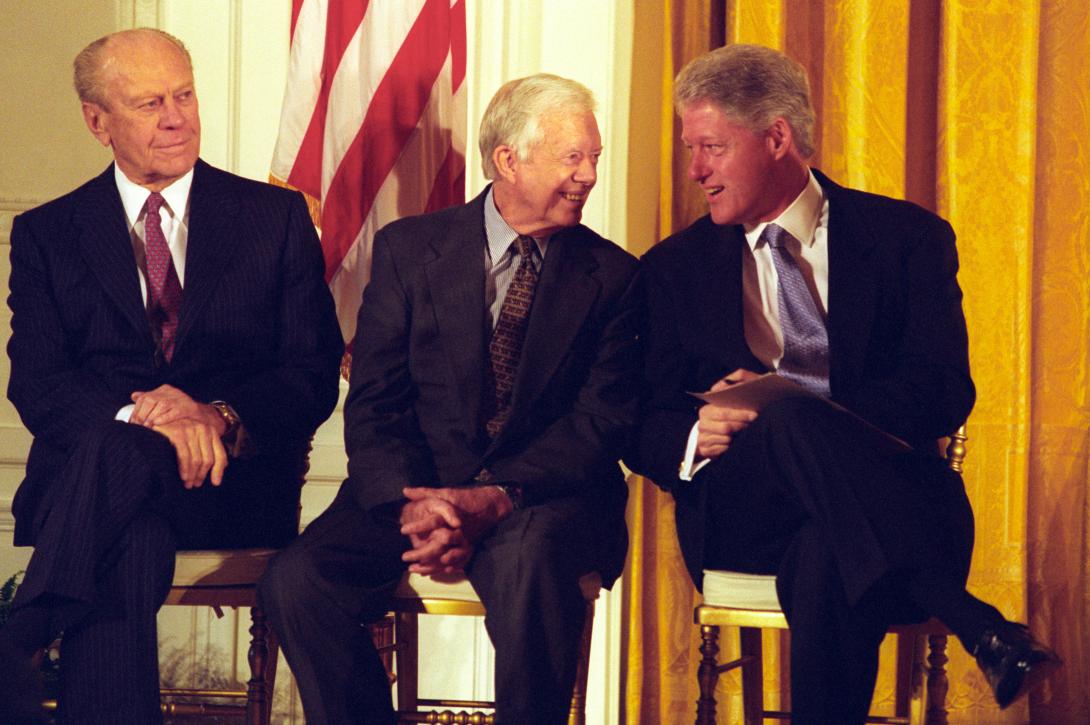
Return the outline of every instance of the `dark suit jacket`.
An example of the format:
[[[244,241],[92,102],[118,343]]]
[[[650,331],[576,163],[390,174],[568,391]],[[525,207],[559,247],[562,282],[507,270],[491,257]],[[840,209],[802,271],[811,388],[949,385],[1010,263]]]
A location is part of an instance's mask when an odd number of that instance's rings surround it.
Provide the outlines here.
[[[815,170],[829,202],[829,280],[827,325],[830,350],[830,383],[832,399],[883,429],[926,451],[935,451],[935,439],[954,431],[967,417],[976,395],[969,375],[967,335],[956,276],[958,266],[954,233],[946,221],[911,203],[840,187]],[[688,228],[660,242],[643,257],[641,271],[648,301],[649,327],[645,343],[647,395],[637,454],[629,464],[675,495],[682,548],[693,553],[702,549],[703,511],[701,486],[678,481],[678,470],[690,430],[697,419],[697,401],[685,392],[706,390],[720,377],[738,368],[765,371],[746,343],[743,326],[742,258],[745,243],[742,226],[717,226],[706,215]],[[698,570],[699,557],[686,556]]]
[[[374,237],[372,275],[359,313],[349,393],[345,408],[349,476],[341,492],[366,509],[403,500],[404,486],[466,486],[483,467],[499,481],[521,485],[526,506],[564,496],[579,496],[603,523],[603,533],[612,538],[610,562],[602,574],[608,582],[620,571],[625,547],[623,513],[626,490],[618,463],[621,443],[636,420],[638,385],[636,259],[582,225],[566,229],[552,236],[539,279],[515,385],[509,422],[493,442],[484,434],[480,402],[489,364],[484,265],[486,242],[483,207],[486,191],[468,204],[391,223]]]
[[[17,544],[31,543],[48,506],[51,483],[79,439],[90,428],[111,420],[135,390],[149,390],[167,382],[199,401],[224,400],[236,409],[250,437],[254,456],[228,465],[224,486],[244,476],[265,478],[269,496],[297,496],[310,436],[335,406],[341,341],[330,294],[324,282],[321,250],[303,200],[298,194],[222,172],[198,160],[191,190],[184,294],[172,363],[160,365],[142,299],[131,240],[112,168],[74,191],[17,217],[12,228],[10,294],[12,333],[8,348],[12,363],[8,394],[34,438],[24,480],[14,501]]]

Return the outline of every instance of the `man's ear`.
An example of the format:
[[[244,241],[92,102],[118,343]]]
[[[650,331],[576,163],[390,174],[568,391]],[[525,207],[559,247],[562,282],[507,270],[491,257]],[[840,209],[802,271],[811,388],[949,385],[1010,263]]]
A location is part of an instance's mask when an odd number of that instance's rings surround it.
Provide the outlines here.
[[[786,155],[789,150],[793,147],[793,134],[790,124],[782,117],[777,117],[768,128],[766,132],[766,137],[768,148],[774,158],[779,159]]]
[[[514,183],[518,161],[517,155],[515,149],[507,145],[499,145],[493,151],[492,156],[492,160],[500,179],[509,183]]]
[[[111,137],[106,125],[105,118],[106,112],[98,103],[84,101],[82,104],[82,111],[86,125],[103,146],[109,147],[111,144]]]

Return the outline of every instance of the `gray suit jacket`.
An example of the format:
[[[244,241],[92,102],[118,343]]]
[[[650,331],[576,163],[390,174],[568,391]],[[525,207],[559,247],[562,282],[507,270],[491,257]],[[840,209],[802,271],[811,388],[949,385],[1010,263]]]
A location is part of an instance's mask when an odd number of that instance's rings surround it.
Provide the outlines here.
[[[487,349],[490,332],[485,303],[484,193],[466,205],[392,223],[375,235],[371,278],[359,313],[349,394],[345,409],[349,475],[341,492],[365,509],[400,501],[404,486],[467,486],[483,467],[499,481],[521,485],[526,506],[560,497],[578,497],[602,524],[603,536],[612,540],[610,561],[601,564],[607,582],[619,573],[625,549],[623,511],[627,492],[617,460],[636,417],[639,364],[637,333],[640,301],[636,285],[636,259],[582,225],[560,231],[551,239],[538,284],[515,384],[510,420],[494,441],[484,435],[481,402],[489,361]]]

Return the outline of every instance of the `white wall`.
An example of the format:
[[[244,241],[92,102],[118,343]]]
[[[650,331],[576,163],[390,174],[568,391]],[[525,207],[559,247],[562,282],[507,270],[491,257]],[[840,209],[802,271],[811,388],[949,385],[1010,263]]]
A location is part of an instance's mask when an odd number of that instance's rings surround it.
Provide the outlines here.
[[[0,34],[5,52],[0,62],[0,81],[6,113],[0,115],[0,272],[6,280],[11,219],[17,213],[69,190],[104,168],[110,157],[85,131],[70,83],[70,60],[89,40],[116,29],[146,25],[160,27],[180,37],[192,51],[202,115],[202,157],[213,164],[253,178],[265,180],[276,135],[287,65],[290,0],[6,0]],[[590,87],[599,99],[598,117],[606,148],[598,184],[583,215],[586,224],[624,245],[625,239],[629,78],[632,49],[632,2],[623,0],[467,0],[469,121],[467,193],[472,195],[484,187],[476,145],[476,123],[493,92],[508,79],[544,70],[578,79]],[[175,607],[160,614],[164,676],[215,668],[225,675],[245,672],[245,648],[236,642],[247,618],[233,614],[218,623],[210,612]],[[467,699],[491,695],[491,651],[481,625],[424,617],[421,637],[443,642],[442,651],[468,652],[473,666],[441,667],[423,674],[422,688],[456,686]],[[587,719],[591,723],[612,723],[618,720],[620,683],[620,584],[598,603]],[[10,503],[22,474],[29,438],[7,400],[0,402],[0,581],[25,563],[28,551],[12,549]],[[311,521],[331,500],[346,470],[339,411],[317,434],[310,473],[303,497],[303,523]],[[278,687],[280,717],[293,721],[300,719],[297,700],[288,687]],[[8,338],[10,314],[6,307],[0,312],[0,340]],[[9,369],[6,355],[0,363],[0,375],[5,388]]]

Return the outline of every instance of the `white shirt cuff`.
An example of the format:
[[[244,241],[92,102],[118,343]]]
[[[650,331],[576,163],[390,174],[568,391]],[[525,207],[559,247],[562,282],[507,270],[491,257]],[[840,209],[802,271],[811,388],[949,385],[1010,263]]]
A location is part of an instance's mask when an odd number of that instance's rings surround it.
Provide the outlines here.
[[[691,481],[694,476],[705,466],[710,462],[710,459],[704,458],[698,461],[695,461],[697,453],[698,429],[699,421],[692,426],[687,443],[684,457],[679,468],[679,479],[685,481]]]
[[[135,404],[129,404],[123,407],[115,414],[115,420],[122,422],[129,422],[135,407]]]

